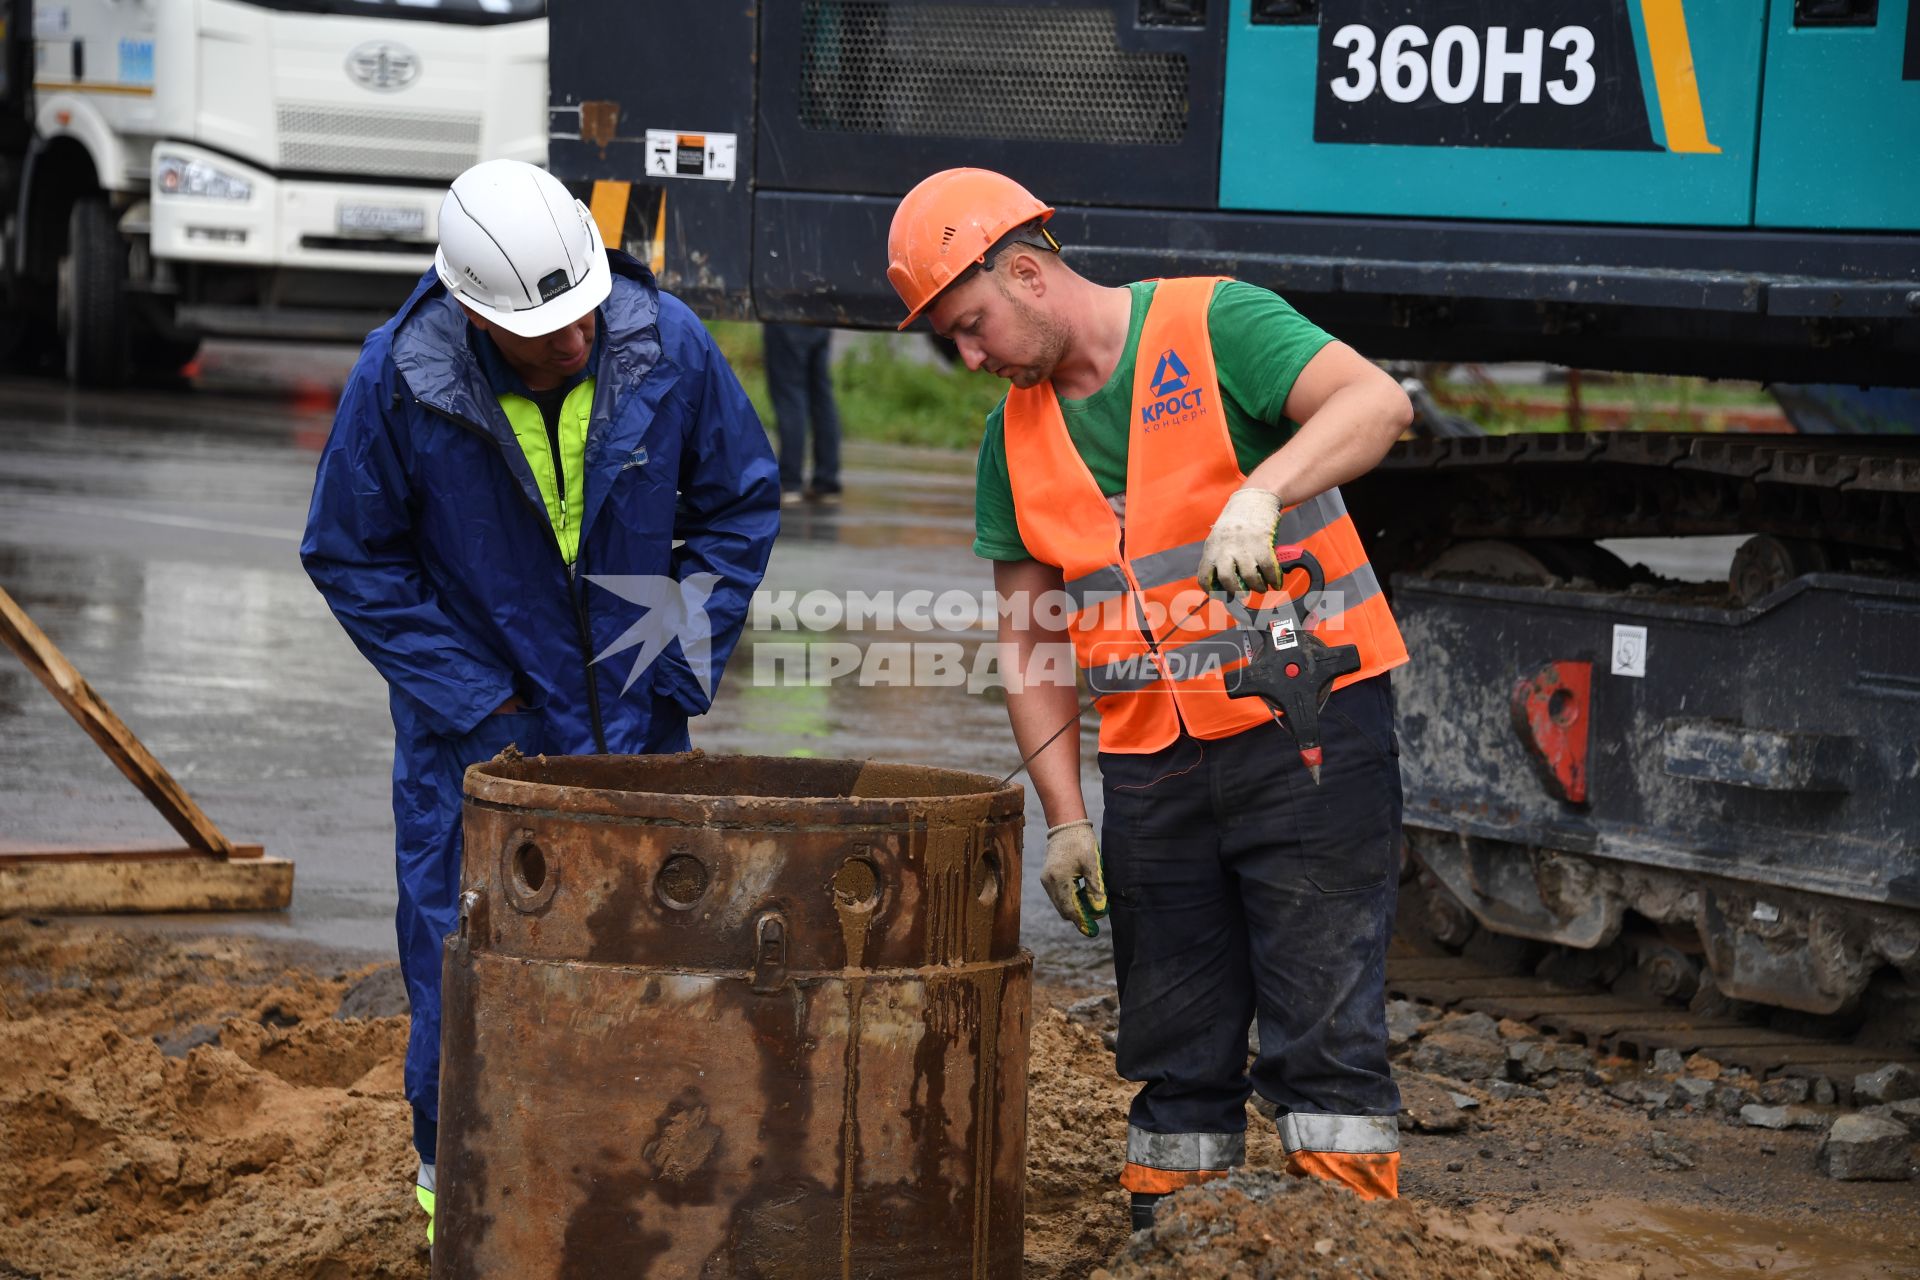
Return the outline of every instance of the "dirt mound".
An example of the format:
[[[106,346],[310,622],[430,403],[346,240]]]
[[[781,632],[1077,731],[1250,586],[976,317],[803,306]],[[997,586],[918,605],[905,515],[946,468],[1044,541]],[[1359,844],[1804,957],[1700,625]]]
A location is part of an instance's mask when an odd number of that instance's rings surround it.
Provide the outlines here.
[[[0,925],[0,1280],[427,1280],[421,1217],[412,1207],[408,1109],[399,1091],[406,1018],[335,1019],[346,994],[376,968],[249,938],[159,936],[90,926],[0,920]],[[1712,1109],[1657,1110],[1576,1079],[1511,1095],[1446,1078],[1427,1081],[1432,1107],[1463,1110],[1440,1125],[1412,1117],[1402,1167],[1403,1201],[1382,1206],[1270,1172],[1242,1174],[1166,1201],[1155,1232],[1129,1240],[1126,1198],[1118,1187],[1131,1085],[1117,1078],[1099,1019],[1067,1015],[1078,991],[1036,990],[1030,1058],[1025,1276],[1030,1280],[1080,1280],[1110,1260],[1107,1277],[1434,1277],[1438,1280],[1751,1274],[1920,1277],[1920,1242],[1909,1184],[1834,1183],[1814,1172],[1815,1134],[1752,1130]],[[1276,1171],[1285,1165],[1271,1122],[1249,1116],[1248,1169]],[[1703,1248],[1740,1262],[1719,1273],[1698,1263]],[[1689,1163],[1675,1165],[1670,1138],[1682,1141]]]
[[[1127,1196],[1116,1183],[1126,1139],[1126,1109],[1133,1087],[1113,1076],[1111,1053],[1093,1030],[1069,1023],[1064,1013],[1036,992],[1028,1087],[1028,1175],[1026,1191],[1026,1278],[1036,1280],[1084,1276],[1090,1265],[1111,1255],[1127,1236]]]
[[[330,1018],[351,975],[286,968],[268,949],[243,939],[180,941],[0,922],[0,1061],[22,1065],[0,1077],[0,1202],[0,1276],[204,1280],[242,1275],[272,1280],[426,1276],[419,1226],[405,1199],[412,1169],[407,1107],[398,1090],[405,1018],[336,1023]],[[218,1039],[169,1057],[161,1045],[184,1027],[218,1027]]]
[[[1327,1280],[1350,1277],[1421,1277],[1425,1280],[1532,1280],[1547,1277],[1601,1277],[1605,1272],[1569,1263],[1555,1243],[1518,1235],[1406,1201],[1368,1202],[1329,1184],[1263,1171],[1238,1172],[1226,1179],[1184,1190],[1160,1204],[1153,1229],[1135,1236],[1106,1269],[1093,1271],[1093,1280],[1143,1280],[1203,1276],[1234,1280]]]
[[[1128,1104],[1137,1086],[1115,1076],[1112,1050],[1102,1042],[1099,1025],[1077,1024],[1065,1012],[1074,999],[1066,992],[1042,988],[1035,991],[1028,1089],[1028,1178],[1026,1192],[1026,1280],[1078,1280],[1122,1246],[1129,1234],[1128,1195],[1117,1185],[1126,1146]],[[1251,1165],[1279,1168],[1285,1159],[1273,1126],[1254,1122],[1248,1130],[1248,1152]]]

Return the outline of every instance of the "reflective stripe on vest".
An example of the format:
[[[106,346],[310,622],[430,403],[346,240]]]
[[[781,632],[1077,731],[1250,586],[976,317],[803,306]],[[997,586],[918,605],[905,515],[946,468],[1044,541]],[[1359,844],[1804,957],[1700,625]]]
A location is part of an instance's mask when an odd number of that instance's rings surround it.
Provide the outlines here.
[[[558,428],[565,493],[559,492],[546,422],[537,403],[511,392],[497,397],[538,485],[565,562],[572,565],[577,556],[580,520],[584,509],[584,450],[593,402],[594,378],[586,377],[565,396],[558,417]]]
[[[1130,417],[1124,543],[1120,520],[1073,445],[1050,384],[1008,391],[1005,418],[1009,473],[1021,538],[1035,559],[1060,568],[1072,612],[1068,623],[1078,662],[1101,713],[1100,750],[1132,754],[1160,750],[1184,731],[1200,739],[1230,736],[1273,718],[1263,700],[1228,698],[1227,681],[1246,655],[1230,613],[1199,589],[1196,573],[1211,521],[1246,477],[1239,469],[1221,398],[1206,321],[1216,278],[1160,281],[1138,340]],[[1363,666],[1335,688],[1385,671],[1406,660],[1404,645],[1337,489],[1288,508],[1282,515],[1276,541],[1305,545],[1321,563],[1328,583],[1306,625],[1330,644],[1357,644]],[[1270,592],[1247,602],[1255,609],[1280,601]]]

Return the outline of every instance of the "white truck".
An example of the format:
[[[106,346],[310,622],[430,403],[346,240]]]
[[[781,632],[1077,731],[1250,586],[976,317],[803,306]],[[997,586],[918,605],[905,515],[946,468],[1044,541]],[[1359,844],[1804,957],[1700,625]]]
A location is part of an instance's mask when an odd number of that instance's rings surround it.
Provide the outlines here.
[[[432,258],[438,205],[449,179],[482,158],[515,158],[544,164],[548,129],[546,0],[0,0],[0,239],[5,251],[0,339],[85,386],[115,385],[139,373],[178,369],[206,336],[231,335],[307,340],[357,339],[394,309]]]

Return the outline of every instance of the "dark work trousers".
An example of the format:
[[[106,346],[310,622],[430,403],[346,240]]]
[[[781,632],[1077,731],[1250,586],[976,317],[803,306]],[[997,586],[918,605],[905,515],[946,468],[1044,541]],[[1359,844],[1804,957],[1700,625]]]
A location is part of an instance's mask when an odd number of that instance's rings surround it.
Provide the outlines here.
[[[1117,1063],[1120,1076],[1143,1083],[1130,1108],[1129,1176],[1145,1165],[1167,1172],[1217,1170],[1241,1163],[1248,1095],[1256,1090],[1296,1124],[1318,1132],[1354,1125],[1344,1117],[1395,1117],[1400,1105],[1388,1064],[1383,992],[1385,955],[1394,917],[1402,795],[1388,677],[1382,674],[1333,693],[1322,713],[1323,775],[1314,785],[1289,734],[1277,722],[1204,743],[1186,735],[1154,754],[1100,754],[1105,800],[1102,848],[1120,1004]],[[1248,1029],[1257,1010],[1260,1052],[1248,1073]],[[1167,1189],[1145,1173],[1135,1190]],[[1358,1125],[1383,1132],[1392,1119]]]
[[[765,368],[779,436],[779,465],[782,490],[802,490],[808,424],[811,420],[813,443],[812,490],[821,493],[840,492],[840,425],[831,381],[830,328],[789,324],[763,325]]]

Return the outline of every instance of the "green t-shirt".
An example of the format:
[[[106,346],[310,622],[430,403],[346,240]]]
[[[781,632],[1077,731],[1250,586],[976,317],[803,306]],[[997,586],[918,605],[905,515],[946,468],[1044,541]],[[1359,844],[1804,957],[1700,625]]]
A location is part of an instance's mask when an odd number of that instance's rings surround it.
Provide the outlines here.
[[[1209,309],[1209,332],[1230,435],[1241,471],[1250,472],[1282,445],[1298,427],[1285,416],[1284,403],[1302,369],[1332,338],[1271,291],[1244,282],[1226,281],[1216,287]],[[1129,332],[1122,359],[1105,385],[1085,399],[1059,401],[1070,439],[1105,496],[1125,492],[1136,349],[1155,285],[1152,281],[1133,283]],[[975,555],[1005,562],[1031,558],[1019,534],[1006,458],[1003,400],[988,416],[977,463]]]

